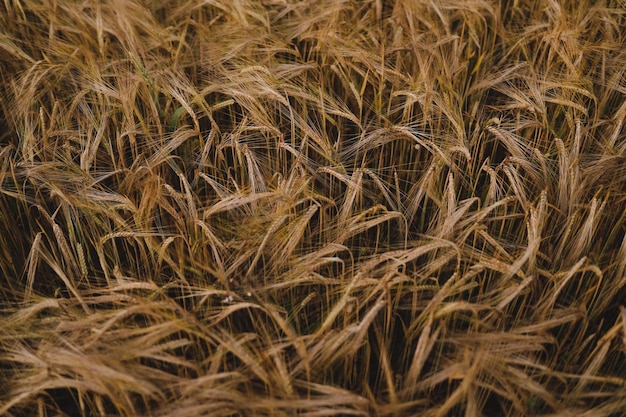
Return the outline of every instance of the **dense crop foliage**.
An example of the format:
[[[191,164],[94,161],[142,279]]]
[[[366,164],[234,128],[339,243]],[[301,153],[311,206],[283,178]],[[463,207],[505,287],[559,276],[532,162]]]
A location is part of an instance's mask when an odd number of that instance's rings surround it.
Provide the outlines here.
[[[7,0],[0,4],[0,415],[13,416],[435,416],[621,416],[626,414],[626,3],[618,0],[395,0],[249,0],[95,1]]]

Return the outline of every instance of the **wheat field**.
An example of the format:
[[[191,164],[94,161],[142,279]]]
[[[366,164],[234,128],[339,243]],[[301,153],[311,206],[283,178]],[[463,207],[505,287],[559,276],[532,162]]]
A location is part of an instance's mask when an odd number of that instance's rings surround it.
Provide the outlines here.
[[[626,414],[626,3],[622,0],[171,0],[5,0],[0,6],[0,416],[428,416],[553,416],[618,417]]]

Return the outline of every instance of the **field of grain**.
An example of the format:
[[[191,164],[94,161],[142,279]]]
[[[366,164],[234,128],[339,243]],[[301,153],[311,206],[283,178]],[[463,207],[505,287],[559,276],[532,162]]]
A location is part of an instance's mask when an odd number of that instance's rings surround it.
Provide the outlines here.
[[[626,414],[626,3],[622,0],[128,0],[6,0],[0,4],[0,416],[151,416],[155,417],[212,416],[554,416],[618,417]]]

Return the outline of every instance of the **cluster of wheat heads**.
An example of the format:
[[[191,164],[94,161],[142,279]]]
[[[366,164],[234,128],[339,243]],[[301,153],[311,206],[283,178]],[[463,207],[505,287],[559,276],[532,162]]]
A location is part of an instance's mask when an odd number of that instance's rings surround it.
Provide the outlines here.
[[[412,416],[620,416],[626,414],[626,14],[623,1],[555,0],[482,1],[280,0],[73,1],[7,0],[0,4],[0,416]]]

